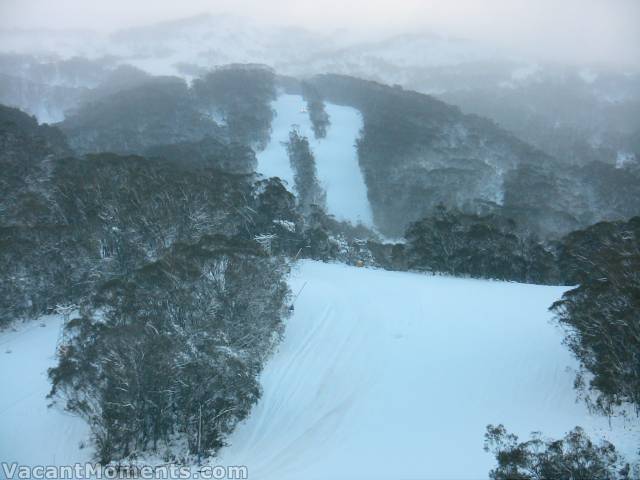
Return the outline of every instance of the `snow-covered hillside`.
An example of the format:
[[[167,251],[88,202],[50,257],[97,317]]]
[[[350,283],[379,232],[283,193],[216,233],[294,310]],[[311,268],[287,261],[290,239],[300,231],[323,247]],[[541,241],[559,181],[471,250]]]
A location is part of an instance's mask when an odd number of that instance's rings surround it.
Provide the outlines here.
[[[340,220],[372,226],[372,216],[363,176],[359,166],[355,145],[362,126],[362,115],[355,109],[328,103],[325,107],[331,122],[325,139],[314,138],[311,122],[306,111],[306,103],[301,96],[284,94],[279,96],[273,104],[276,116],[272,124],[271,140],[266,149],[258,153],[258,172],[268,177],[277,176],[286,181],[291,190],[294,184],[292,171],[284,142],[288,141],[290,129],[296,128],[300,134],[307,137],[312,151],[315,156],[319,179],[327,194],[327,204],[328,212]]]
[[[556,438],[579,424],[591,434],[610,438],[627,454],[633,454],[636,436],[615,418],[610,430],[607,419],[590,415],[582,403],[576,402],[572,385],[575,362],[562,343],[562,334],[551,322],[547,307],[562,294],[564,288],[473,280],[384,271],[307,261],[299,262],[291,278],[292,290],[301,292],[296,301],[294,314],[288,321],[284,340],[261,376],[264,394],[250,416],[232,435],[219,460],[226,465],[247,465],[252,480],[314,480],[416,478],[485,478],[494,458],[482,450],[484,427],[489,423],[504,423],[508,429],[524,436],[534,429]],[[16,332],[0,333],[2,395],[0,399],[0,458],[25,463],[66,463],[86,460],[91,452],[77,448],[88,432],[80,420],[47,407],[45,396],[49,388],[45,372],[52,363],[61,322],[58,317],[46,317],[42,328],[38,322],[19,326]]]
[[[575,362],[562,343],[562,333],[550,323],[549,305],[562,294],[564,288],[439,277],[365,269],[303,261],[291,281],[294,291],[302,290],[287,328],[285,341],[262,374],[263,396],[247,421],[230,437],[230,446],[221,453],[222,463],[248,465],[250,478],[279,480],[294,479],[315,480],[416,478],[425,479],[485,479],[495,460],[481,448],[486,424],[503,423],[512,432],[525,436],[535,429],[557,438],[578,424],[597,437],[607,436],[630,454],[634,453],[633,435],[625,430],[621,421],[614,420],[610,429],[606,418],[590,416],[583,403],[577,403],[573,384]]]
[[[88,441],[88,426],[80,418],[72,416],[56,408],[48,408],[50,401],[45,398],[51,388],[46,371],[55,364],[55,352],[62,325],[62,316],[47,316],[40,320],[16,325],[14,330],[0,333],[0,437],[0,460],[28,465],[68,465],[89,460],[92,454],[91,448],[81,449],[81,443]],[[0,470],[0,478],[4,477]]]

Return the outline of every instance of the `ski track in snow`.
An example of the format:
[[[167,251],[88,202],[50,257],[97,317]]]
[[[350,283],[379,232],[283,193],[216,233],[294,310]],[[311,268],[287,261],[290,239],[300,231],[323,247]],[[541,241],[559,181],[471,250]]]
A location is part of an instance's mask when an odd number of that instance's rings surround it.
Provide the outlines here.
[[[314,480],[485,479],[495,459],[482,449],[485,425],[501,423],[524,439],[536,429],[546,437],[559,437],[579,424],[591,435],[608,438],[631,459],[637,444],[638,430],[615,418],[610,429],[606,418],[590,415],[572,387],[576,363],[562,342],[563,334],[550,320],[549,305],[561,296],[565,288],[433,276],[301,261],[294,269],[290,282],[294,293],[306,284],[297,300],[292,317],[288,319],[284,339],[260,376],[264,394],[249,416],[230,437],[216,462],[223,465],[247,465],[250,480]],[[0,381],[3,387],[0,399],[0,459],[25,464],[70,464],[89,460],[92,451],[78,447],[89,436],[85,423],[55,408],[47,409],[49,385],[45,370],[52,365],[62,321],[59,316],[44,317],[44,329],[36,321],[19,325],[16,332],[0,332]]]
[[[2,386],[0,398],[0,461],[17,462],[24,465],[69,465],[90,460],[91,448],[81,449],[79,443],[88,441],[88,428],[84,421],[63,411],[61,407],[47,407],[52,402],[46,398],[51,388],[48,378],[47,369],[55,365],[56,345],[62,325],[62,316],[46,316],[39,320],[16,325],[16,331],[0,332],[0,382]],[[0,478],[4,477],[0,468]]]
[[[264,392],[249,418],[236,429],[219,458],[222,465],[248,465],[250,478],[264,480],[485,479],[496,461],[482,449],[486,424],[501,424],[524,440],[535,430],[557,439],[578,424],[597,438],[608,437],[626,454],[634,455],[637,436],[621,419],[614,419],[610,430],[607,419],[590,415],[572,387],[577,364],[562,342],[563,334],[552,322],[548,307],[563,294],[565,287],[549,287],[382,271],[304,261],[291,281],[294,292],[308,282],[296,303],[294,315],[288,322],[284,341],[260,377]]]
[[[308,138],[311,149],[315,157],[319,180],[327,194],[327,210],[338,219],[350,221],[354,224],[361,223],[367,226],[372,226],[373,222],[364,179],[359,166],[355,144],[362,127],[362,116],[356,109],[327,103],[326,110],[330,117],[331,124],[324,139],[315,139],[309,116],[304,110],[306,103],[300,95],[281,94],[271,107],[277,112],[273,121],[271,139],[265,150],[257,153],[258,163],[258,172],[268,177],[276,176],[286,181],[290,190],[294,188],[293,174],[284,143],[288,141],[289,133],[295,124],[300,134]]]

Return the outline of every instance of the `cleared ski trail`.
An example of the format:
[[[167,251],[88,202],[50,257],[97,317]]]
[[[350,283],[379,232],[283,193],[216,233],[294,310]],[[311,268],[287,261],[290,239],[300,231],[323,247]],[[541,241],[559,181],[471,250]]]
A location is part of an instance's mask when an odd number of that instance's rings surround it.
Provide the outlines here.
[[[630,454],[634,453],[633,435],[620,420],[614,420],[610,429],[606,418],[591,416],[582,403],[577,403],[573,385],[575,362],[562,342],[562,334],[550,321],[549,305],[563,294],[564,287],[548,287],[381,271],[306,261],[301,263],[291,282],[295,292],[307,282],[295,306],[295,313],[287,324],[286,337],[260,378],[265,392],[247,420],[239,426],[220,455],[223,465],[248,465],[250,478],[258,480],[308,480],[473,479],[486,478],[495,460],[482,449],[485,425],[501,423],[523,437],[538,429],[546,436],[558,437],[580,424],[592,435],[609,437]]]
[[[327,194],[327,211],[340,219],[371,226],[373,222],[364,179],[359,166],[355,145],[362,126],[362,119],[360,113],[352,108],[326,103],[326,110],[330,117],[331,124],[324,139],[315,139],[308,113],[304,110],[307,104],[300,95],[281,94],[273,104],[276,115],[273,121],[271,139],[265,150],[257,153],[258,165],[258,172],[268,177],[276,176],[286,181],[290,190],[294,188],[293,175],[284,143],[288,141],[289,133],[294,127],[309,140],[310,147],[315,157],[319,180]]]
[[[610,438],[625,455],[634,455],[639,432],[615,418],[610,429],[607,419],[590,415],[572,388],[576,363],[562,343],[563,334],[550,321],[549,305],[563,293],[564,288],[432,276],[303,261],[298,262],[290,281],[294,293],[306,284],[296,302],[294,314],[288,319],[284,340],[268,362],[260,379],[264,394],[249,416],[230,437],[216,462],[225,465],[247,465],[250,480],[317,480],[484,479],[495,460],[481,448],[486,424],[502,423],[511,431],[523,437],[538,429],[546,436],[558,437],[579,424],[591,435]],[[93,449],[79,447],[89,434],[84,422],[55,408],[47,409],[49,384],[45,371],[53,364],[61,317],[51,316],[39,321],[18,325],[16,332],[0,332],[0,460],[30,465],[68,465],[89,460]]]

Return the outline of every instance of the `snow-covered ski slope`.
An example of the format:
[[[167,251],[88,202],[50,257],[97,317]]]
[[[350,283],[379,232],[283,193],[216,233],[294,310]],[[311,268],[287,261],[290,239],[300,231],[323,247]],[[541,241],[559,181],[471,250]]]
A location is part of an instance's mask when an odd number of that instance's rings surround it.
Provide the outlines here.
[[[258,172],[268,177],[276,176],[286,181],[290,190],[294,188],[293,175],[284,142],[288,141],[290,131],[295,127],[302,135],[307,137],[316,160],[319,179],[327,194],[327,210],[338,219],[372,226],[372,216],[362,172],[359,167],[355,144],[362,127],[362,118],[360,112],[353,108],[326,103],[326,110],[330,117],[331,124],[324,139],[315,139],[304,99],[298,95],[281,94],[272,106],[276,113],[272,126],[271,140],[266,149],[258,153]]]
[[[279,349],[268,362],[261,377],[264,394],[246,421],[231,435],[217,462],[226,465],[247,465],[250,480],[314,480],[483,479],[495,461],[481,448],[486,424],[504,423],[509,430],[526,437],[533,429],[557,438],[578,424],[597,437],[607,436],[629,456],[635,452],[637,432],[627,431],[623,422],[614,418],[610,429],[606,419],[589,414],[572,389],[575,362],[562,343],[562,334],[550,321],[548,306],[562,294],[564,288],[432,276],[303,261],[295,267],[290,284],[295,294],[302,288]],[[52,365],[61,322],[60,317],[46,317],[42,329],[37,321],[17,326],[18,331],[0,333],[0,459],[25,464],[71,464],[89,459],[91,450],[78,448],[88,435],[83,422],[56,409],[47,409],[47,368]]]
[[[57,342],[62,325],[62,316],[47,316],[41,320],[15,325],[15,331],[0,332],[0,461],[15,462],[25,465],[68,465],[89,460],[92,454],[91,448],[80,449],[80,443],[88,441],[88,427],[84,421],[57,408],[48,408],[50,401],[45,398],[51,389],[47,374],[48,368],[54,366]],[[0,468],[0,478],[4,477]]]
[[[509,430],[524,437],[536,429],[556,438],[579,424],[590,433],[611,438],[630,454],[634,453],[633,433],[625,430],[622,421],[614,419],[610,430],[607,419],[589,415],[583,403],[577,403],[573,385],[575,362],[562,343],[562,334],[550,321],[549,305],[563,294],[564,288],[441,277],[366,269],[307,261],[301,263],[291,282],[296,293],[305,283],[286,330],[286,338],[262,374],[263,396],[246,422],[240,425],[229,440],[231,445],[221,452],[221,463],[248,465],[250,479],[263,480],[485,479],[495,460],[482,449],[486,424],[504,423]]]

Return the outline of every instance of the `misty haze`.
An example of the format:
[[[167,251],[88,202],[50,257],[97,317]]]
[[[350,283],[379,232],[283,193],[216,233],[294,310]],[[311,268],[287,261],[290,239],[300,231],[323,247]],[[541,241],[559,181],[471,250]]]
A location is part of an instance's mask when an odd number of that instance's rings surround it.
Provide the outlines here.
[[[498,480],[640,480],[640,2],[633,0],[471,0],[165,1],[0,0],[0,478],[209,478],[271,480],[493,479]]]

